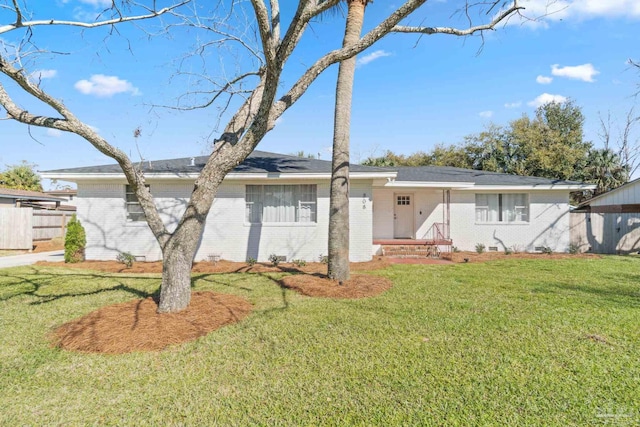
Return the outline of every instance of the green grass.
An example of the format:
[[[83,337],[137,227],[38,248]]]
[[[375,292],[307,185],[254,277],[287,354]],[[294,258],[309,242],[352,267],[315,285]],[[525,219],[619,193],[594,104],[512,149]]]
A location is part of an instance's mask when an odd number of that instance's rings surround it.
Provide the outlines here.
[[[640,421],[640,260],[629,257],[609,257],[601,259],[544,260],[512,260],[482,264],[396,266],[374,273],[391,278],[396,286],[379,297],[361,300],[332,300],[303,297],[280,288],[269,276],[245,274],[195,275],[195,289],[242,295],[255,305],[255,310],[245,321],[219,330],[196,341],[161,352],[109,356],[73,353],[50,348],[45,338],[53,327],[106,305],[151,294],[158,287],[158,275],[100,274],[88,271],[28,267],[0,270],[0,425],[286,425],[558,425],[638,425]]]

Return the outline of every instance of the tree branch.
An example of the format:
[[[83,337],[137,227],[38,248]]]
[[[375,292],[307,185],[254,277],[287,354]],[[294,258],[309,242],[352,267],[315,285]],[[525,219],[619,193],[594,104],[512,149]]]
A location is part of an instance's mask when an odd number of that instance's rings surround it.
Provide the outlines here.
[[[275,44],[279,43],[280,37],[280,23],[281,19],[280,17],[279,0],[270,0],[272,36]]]
[[[358,54],[366,49],[382,38],[403,19],[427,1],[425,0],[409,0],[377,26],[371,30],[356,43],[331,52],[316,61],[298,80],[290,89],[287,93],[276,102],[271,110],[269,121],[272,126],[276,119],[282,115],[289,107],[295,103],[322,72],[331,65]]]
[[[0,55],[0,71],[16,83],[28,93],[52,108],[60,114],[62,118],[39,116],[32,114],[18,106],[5,90],[4,86],[0,82],[0,104],[7,112],[8,116],[17,121],[29,125],[50,128],[73,133],[83,138],[102,153],[117,161],[129,182],[133,187],[146,216],[151,230],[162,245],[170,236],[160,217],[149,190],[145,186],[145,181],[141,170],[136,168],[124,152],[111,145],[94,131],[91,127],[81,121],[61,102],[47,94],[38,86],[33,83],[20,71],[7,62],[4,58]]]
[[[496,25],[517,11],[525,9],[523,7],[518,5],[518,0],[514,0],[511,6],[494,17],[491,22],[484,24],[470,27],[466,29],[459,29],[451,27],[425,27],[403,26],[395,26],[390,32],[405,33],[415,33],[431,35],[436,34],[446,34],[458,36],[467,36],[479,32],[494,29]]]
[[[100,21],[91,23],[79,21],[67,21],[51,19],[45,20],[22,21],[22,16],[19,8],[16,9],[17,19],[14,24],[0,26],[0,34],[6,33],[24,27],[31,27],[47,25],[54,25],[73,26],[85,28],[94,28],[104,26],[108,26],[126,22],[144,20],[157,17],[189,3],[192,0],[185,0],[177,4],[155,11],[145,15],[129,16],[121,16],[117,18]]]
[[[251,0],[260,33],[264,53],[267,64],[267,67],[275,65],[275,45],[270,25],[269,15],[265,4],[263,0]]]

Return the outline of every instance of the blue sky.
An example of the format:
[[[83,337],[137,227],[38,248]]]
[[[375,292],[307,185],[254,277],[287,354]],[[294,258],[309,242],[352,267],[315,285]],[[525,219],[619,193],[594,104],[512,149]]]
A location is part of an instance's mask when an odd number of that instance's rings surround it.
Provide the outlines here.
[[[599,116],[609,113],[621,123],[627,111],[639,102],[632,94],[637,93],[640,74],[626,63],[628,59],[640,59],[637,34],[640,21],[640,0],[565,0],[552,2],[552,13],[535,23],[514,18],[484,38],[474,37],[390,35],[358,57],[352,116],[352,160],[356,162],[388,150],[406,154],[420,150],[427,151],[437,143],[453,144],[493,123],[504,125],[524,114],[532,115],[541,101],[572,99],[584,110],[586,138],[599,145]],[[120,34],[108,37],[105,29],[81,31],[71,28],[36,27],[32,39],[40,49],[69,53],[65,55],[42,54],[23,64],[29,71],[40,77],[44,88],[63,101],[82,120],[98,129],[101,135],[136,159],[161,159],[206,154],[217,129],[218,109],[178,112],[153,105],[175,105],[178,96],[199,87],[195,76],[175,76],[179,61],[202,33],[179,28],[167,35],[147,36],[159,31],[159,22],[144,24],[146,32],[129,25],[120,27]],[[303,98],[282,116],[275,129],[265,137],[257,149],[284,153],[309,152],[330,160],[336,67],[332,67],[313,84]],[[72,135],[0,120],[0,165],[15,164],[23,160],[37,164],[40,170],[113,163],[86,142]],[[300,72],[326,51],[340,47],[344,22],[342,14],[328,15],[311,27],[283,75],[283,88],[294,82]],[[57,0],[33,10],[34,18],[92,19],[106,0]],[[430,0],[407,23],[412,24],[465,27],[463,18],[452,14],[464,2],[451,0]],[[203,58],[183,60],[183,69],[198,72],[204,66],[211,77],[225,76],[251,62],[228,51],[221,53],[210,49]],[[371,28],[400,3],[373,2],[367,9],[365,28]],[[523,0],[527,16],[543,16],[548,0]],[[18,94],[14,98],[32,112],[50,113]],[[13,32],[0,35],[5,47],[18,41],[25,33]],[[294,1],[281,1],[284,23],[296,7]],[[14,17],[0,11],[0,25],[11,23]],[[137,141],[132,134],[137,127],[142,131]],[[0,77],[9,91],[16,88]]]

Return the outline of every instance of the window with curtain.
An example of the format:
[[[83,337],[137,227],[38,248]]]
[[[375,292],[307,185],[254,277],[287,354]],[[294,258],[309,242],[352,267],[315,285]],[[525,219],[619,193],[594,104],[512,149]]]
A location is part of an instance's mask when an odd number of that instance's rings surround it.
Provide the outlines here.
[[[125,189],[125,199],[127,215],[127,220],[129,221],[136,222],[145,221],[145,215],[143,211],[136,195],[134,191],[132,186],[126,184]],[[147,188],[150,188],[149,185],[146,185]]]
[[[524,193],[507,193],[505,194],[476,194],[476,222],[481,223],[504,222],[508,223],[519,222],[529,222],[529,208],[528,195]]]
[[[250,223],[316,223],[316,212],[317,186],[313,184],[303,184],[299,185],[246,185],[246,221]]]

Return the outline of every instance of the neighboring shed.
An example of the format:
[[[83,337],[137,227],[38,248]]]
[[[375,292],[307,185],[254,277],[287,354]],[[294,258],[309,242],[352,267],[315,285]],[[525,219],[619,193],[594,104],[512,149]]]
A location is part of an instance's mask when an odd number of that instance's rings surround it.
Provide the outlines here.
[[[0,188],[0,249],[31,249],[34,241],[49,240],[55,237],[64,236],[66,225],[73,212],[66,213],[59,211],[71,210],[75,211],[75,206],[61,206],[64,199],[38,192]]]
[[[581,251],[588,251],[605,254],[626,254],[640,251],[640,179],[636,179],[617,188],[592,198],[580,204],[571,214],[571,240],[573,244],[578,246]]]
[[[0,187],[0,207],[37,207],[32,205],[42,203],[51,204],[51,207],[47,205],[43,205],[39,208],[50,209],[53,207],[58,207],[65,199],[40,192],[3,188]]]

